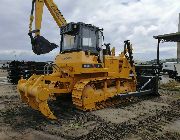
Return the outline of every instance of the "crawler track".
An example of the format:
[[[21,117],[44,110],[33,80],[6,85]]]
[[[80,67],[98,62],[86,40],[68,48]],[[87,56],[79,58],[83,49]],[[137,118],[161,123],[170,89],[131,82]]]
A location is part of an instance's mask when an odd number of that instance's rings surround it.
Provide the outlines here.
[[[73,90],[72,95],[72,99],[73,103],[76,107],[77,108],[84,111],[89,111],[102,109],[108,107],[112,107],[112,106],[126,102],[131,99],[129,98],[124,98],[122,99],[115,96],[118,93],[111,95],[107,98],[105,93],[101,92],[102,93],[98,93],[98,90],[96,90],[95,85],[97,84],[101,85],[101,83],[105,81],[108,78],[97,78],[95,79],[90,79],[92,80],[86,79],[88,80],[82,80],[76,84]],[[87,92],[90,93],[86,95],[85,90],[87,91],[88,90],[93,90],[93,93],[90,92],[92,91]],[[97,95],[100,94],[98,101],[97,102],[97,98],[95,96]],[[114,79],[108,79],[109,80],[116,80]]]

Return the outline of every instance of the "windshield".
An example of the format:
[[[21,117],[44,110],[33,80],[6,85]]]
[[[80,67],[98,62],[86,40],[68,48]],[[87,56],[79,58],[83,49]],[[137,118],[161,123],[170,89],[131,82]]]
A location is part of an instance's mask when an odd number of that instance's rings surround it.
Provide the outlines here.
[[[75,35],[64,34],[63,36],[63,40],[62,51],[69,50],[71,50],[77,48],[76,46],[77,40],[77,36]]]
[[[87,48],[92,47],[96,48],[96,36],[95,31],[91,30],[90,30],[87,28],[83,28],[83,37],[82,44],[84,48]]]
[[[64,33],[62,36],[62,42],[61,46],[62,44],[61,50],[62,52],[78,50],[89,51],[92,53],[97,53],[97,47],[99,46],[98,43],[98,35],[95,29],[91,28],[84,27],[82,28],[72,32]],[[103,42],[99,42],[100,44]]]

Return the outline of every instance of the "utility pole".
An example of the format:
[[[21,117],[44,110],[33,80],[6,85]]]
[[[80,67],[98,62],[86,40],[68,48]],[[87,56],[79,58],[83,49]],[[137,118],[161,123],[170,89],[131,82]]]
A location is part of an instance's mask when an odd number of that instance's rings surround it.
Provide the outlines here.
[[[177,42],[177,62],[180,63],[180,42]],[[178,32],[180,32],[180,12],[179,14],[179,19],[178,28]]]

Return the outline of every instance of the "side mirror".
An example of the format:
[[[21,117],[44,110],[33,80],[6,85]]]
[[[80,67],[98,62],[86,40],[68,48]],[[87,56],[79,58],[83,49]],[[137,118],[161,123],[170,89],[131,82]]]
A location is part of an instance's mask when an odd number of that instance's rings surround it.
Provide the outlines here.
[[[103,49],[99,47],[98,47],[95,49],[99,52]]]

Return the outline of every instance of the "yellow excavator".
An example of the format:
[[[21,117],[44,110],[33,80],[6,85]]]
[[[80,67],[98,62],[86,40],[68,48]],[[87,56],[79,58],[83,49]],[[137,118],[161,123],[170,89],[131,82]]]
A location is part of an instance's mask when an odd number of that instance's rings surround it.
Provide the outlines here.
[[[51,43],[42,36],[40,34],[41,24],[44,4],[45,4],[59,27],[60,27],[61,40],[60,47],[60,53],[56,57],[53,63],[45,67],[46,71],[44,75],[33,75],[28,79],[21,79],[18,83],[17,88],[23,102],[27,103],[31,107],[36,110],[38,110],[45,116],[50,119],[57,119],[56,117],[50,109],[48,105],[48,100],[57,98],[65,94],[70,94],[72,98],[72,101],[76,108],[85,111],[89,111],[103,108],[109,104],[109,100],[117,96],[121,96],[137,95],[137,81],[134,63],[132,53],[132,46],[128,40],[124,42],[124,50],[117,56],[115,56],[115,48],[110,49],[110,44],[103,44],[104,37],[103,34],[103,30],[90,24],[86,24],[81,22],[75,23],[72,22],[67,24],[65,19],[57,7],[53,0],[32,0],[32,9],[30,19],[29,33],[34,53],[39,55],[49,52],[58,46],[52,43]],[[33,15],[34,7],[35,9],[35,30],[32,31]],[[51,65],[53,69],[53,73],[49,74],[48,69]],[[145,83],[139,91],[144,89]]]

